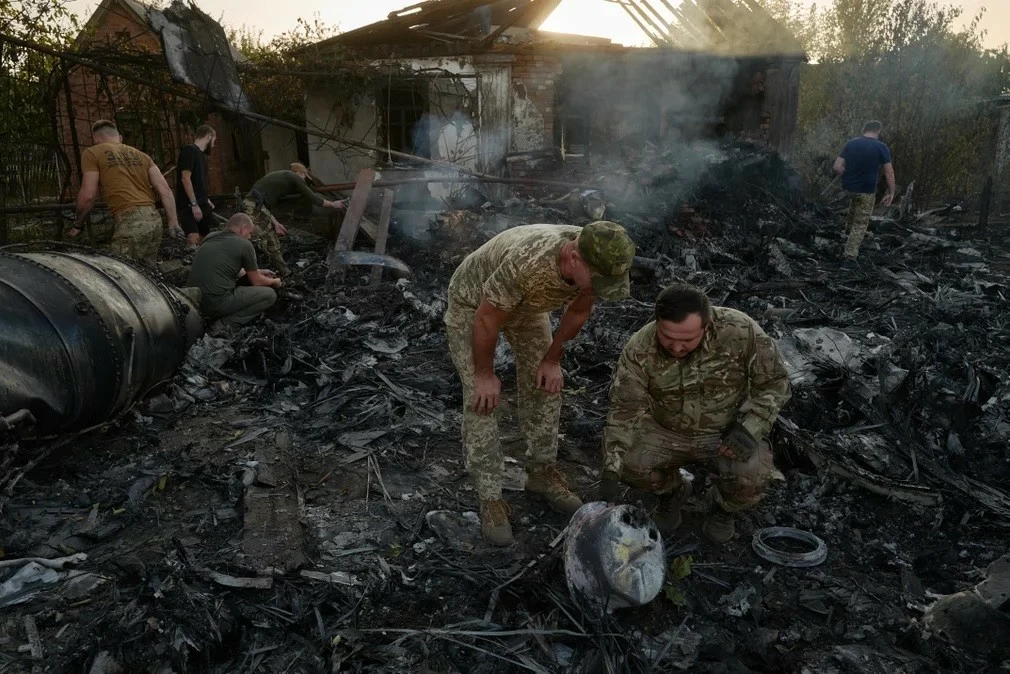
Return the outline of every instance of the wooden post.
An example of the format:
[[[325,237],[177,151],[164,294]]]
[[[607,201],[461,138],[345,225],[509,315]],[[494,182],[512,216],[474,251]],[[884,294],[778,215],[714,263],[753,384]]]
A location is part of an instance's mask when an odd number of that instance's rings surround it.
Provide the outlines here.
[[[61,61],[67,115],[71,136],[74,161],[74,168],[71,172],[71,181],[75,170],[78,178],[78,190],[83,182],[83,173],[80,144],[77,130],[75,114],[70,86],[69,71],[66,61]],[[96,245],[90,216],[85,219],[84,225],[88,235],[88,241],[89,245]],[[58,224],[62,238],[63,223],[61,219]]]
[[[991,175],[986,178],[980,197],[979,210],[979,218],[978,222],[979,232],[984,235],[987,231],[990,212],[993,189],[993,178]]]
[[[6,180],[0,176],[0,245],[7,245],[9,242],[8,220],[6,212]]]
[[[333,253],[337,253],[351,250],[358,231],[360,221],[363,216],[372,185],[376,178],[376,172],[369,168],[361,171],[347,208],[341,227],[334,245]],[[334,274],[336,270],[330,269],[330,275]]]
[[[374,252],[378,254],[384,254],[386,246],[394,196],[394,189],[384,189],[384,195],[380,217],[376,231]],[[378,285],[381,281],[383,266],[375,265],[372,270],[370,280],[370,285]]]

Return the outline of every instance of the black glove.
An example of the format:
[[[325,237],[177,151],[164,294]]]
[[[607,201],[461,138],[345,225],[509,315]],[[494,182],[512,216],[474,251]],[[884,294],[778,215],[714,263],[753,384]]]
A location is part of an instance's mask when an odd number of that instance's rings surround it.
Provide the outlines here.
[[[600,500],[610,503],[615,503],[619,501],[621,494],[621,484],[620,479],[617,473],[610,471],[604,471],[600,487]]]
[[[734,423],[725,433],[722,438],[722,444],[731,450],[736,456],[736,460],[741,461],[746,461],[750,459],[758,449],[758,442],[742,424],[738,423]]]

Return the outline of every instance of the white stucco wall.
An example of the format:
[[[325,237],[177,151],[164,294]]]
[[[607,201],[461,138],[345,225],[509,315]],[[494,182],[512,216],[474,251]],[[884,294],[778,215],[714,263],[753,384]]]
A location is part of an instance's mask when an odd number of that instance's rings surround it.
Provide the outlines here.
[[[357,107],[350,126],[345,125],[345,117],[342,107],[347,101],[339,92],[322,87],[309,91],[306,101],[306,124],[309,129],[318,130],[367,145],[374,146],[377,141],[376,113],[374,100],[367,100]],[[374,152],[350,147],[316,135],[308,135],[310,165],[313,173],[328,183],[354,181],[362,169],[374,166],[375,162]]]
[[[450,58],[415,58],[406,63],[411,69],[421,72],[440,70],[460,76],[456,79],[433,79],[429,90],[428,129],[432,159],[446,161],[471,170],[496,170],[511,144],[511,116],[510,67],[508,63],[495,62],[475,64],[469,57]],[[309,92],[306,102],[306,118],[309,129],[324,129],[329,133],[374,146],[382,135],[379,131],[380,118],[374,99],[364,102],[355,109],[353,122],[349,128],[344,125],[339,106],[342,101],[338,92],[320,87]],[[312,171],[328,182],[353,181],[363,168],[374,166],[376,153],[349,148],[316,136],[309,136],[309,152]],[[434,198],[445,198],[459,185],[433,184],[430,189]],[[466,104],[476,94],[478,110],[472,111]],[[471,119],[471,112],[476,112],[477,120]]]

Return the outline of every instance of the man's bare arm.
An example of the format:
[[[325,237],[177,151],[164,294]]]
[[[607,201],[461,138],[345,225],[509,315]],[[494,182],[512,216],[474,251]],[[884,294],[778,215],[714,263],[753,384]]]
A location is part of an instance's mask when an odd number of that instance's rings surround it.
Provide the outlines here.
[[[179,226],[174,197],[164,177],[156,165],[152,165],[148,172],[150,182],[155,191],[159,196],[162,206],[166,213],[169,228],[182,230]]]
[[[543,360],[554,363],[559,363],[563,354],[564,343],[576,337],[590,315],[595,302],[595,296],[588,294],[580,294],[568,306],[560,321],[552,342],[545,355]]]
[[[75,231],[79,232],[83,227],[83,223],[92,209],[97,198],[99,183],[99,171],[88,171],[83,174],[81,187],[77,196],[75,224],[71,231]]]
[[[483,300],[475,315],[472,341],[472,345],[475,371],[478,375],[483,374],[493,373],[493,366],[494,354],[499,334],[508,317],[508,313],[497,308],[486,300]]]
[[[896,181],[892,163],[883,164],[883,170],[887,186],[887,192],[882,201],[883,206],[888,206],[893,200],[896,194]]]
[[[840,176],[844,175],[846,168],[846,163],[844,159],[840,156],[836,158],[833,166],[833,170]]]
[[[184,191],[187,197],[187,201],[191,204],[196,202],[195,191],[192,182],[192,170],[184,170],[180,172],[181,183]]]

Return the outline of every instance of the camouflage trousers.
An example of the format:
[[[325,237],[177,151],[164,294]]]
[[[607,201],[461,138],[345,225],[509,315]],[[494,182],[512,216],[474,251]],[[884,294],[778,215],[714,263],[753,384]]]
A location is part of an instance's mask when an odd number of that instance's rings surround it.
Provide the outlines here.
[[[846,222],[847,239],[844,249],[844,257],[854,261],[858,256],[860,246],[867,231],[870,218],[873,212],[876,200],[876,194],[868,194],[849,192],[850,204]]]
[[[279,240],[274,228],[272,215],[268,209],[264,207],[257,210],[255,201],[251,199],[244,199],[243,204],[243,212],[251,218],[256,228],[251,240],[263,250],[265,264],[261,265],[275,272],[281,277],[290,276],[290,270],[284,261]]]
[[[719,455],[720,436],[687,436],[665,428],[648,415],[642,421],[638,438],[625,456],[621,476],[622,481],[634,488],[652,492],[667,493],[679,489],[682,484],[680,468],[692,464],[700,464],[716,471],[718,475],[708,496],[726,512],[736,512],[753,507],[760,502],[774,470],[772,453],[767,441],[760,442],[758,449],[748,461],[738,461]]]
[[[561,403],[561,394],[549,394],[536,388],[535,374],[552,340],[548,314],[512,316],[502,329],[515,357],[518,386],[519,429],[526,446],[526,471],[531,472],[556,463]],[[473,412],[475,381],[472,341],[475,308],[459,306],[450,298],[445,320],[450,355],[461,380],[463,391],[462,437],[467,469],[482,500],[501,499],[504,459],[499,440],[498,417],[501,404],[493,415],[482,416]]]
[[[157,257],[162,240],[163,230],[161,215],[154,206],[139,206],[114,216],[114,232],[108,247],[115,253],[141,261],[152,267],[156,266]]]

